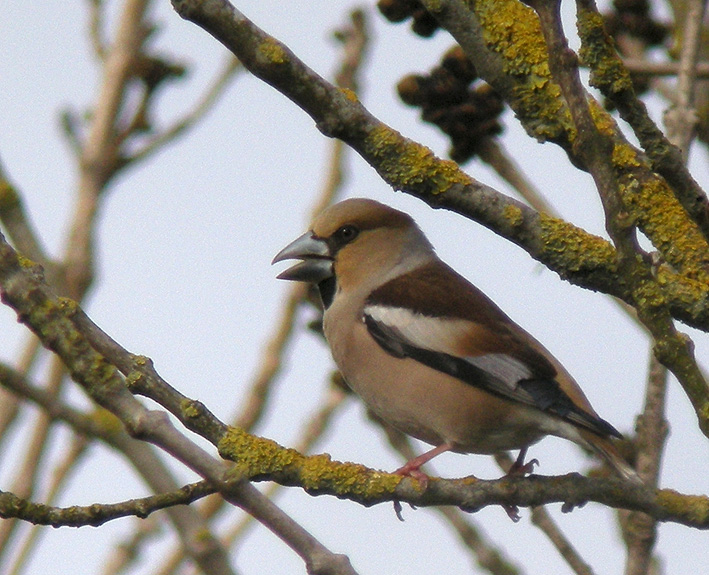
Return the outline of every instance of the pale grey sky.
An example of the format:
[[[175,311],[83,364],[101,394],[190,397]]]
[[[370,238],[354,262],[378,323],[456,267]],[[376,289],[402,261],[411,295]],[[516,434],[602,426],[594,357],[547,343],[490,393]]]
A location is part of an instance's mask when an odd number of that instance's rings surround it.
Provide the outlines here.
[[[270,87],[247,75],[239,77],[216,109],[190,136],[118,179],[103,207],[99,227],[98,278],[86,310],[101,327],[129,350],[152,357],[159,372],[180,391],[205,403],[223,421],[235,413],[279,311],[279,303],[287,287],[269,263],[276,252],[305,229],[310,208],[320,189],[329,141],[318,132],[310,118]],[[392,192],[359,157],[349,154],[345,195],[373,197],[413,214],[444,259],[485,291],[512,317],[556,355],[581,384],[598,412],[622,431],[630,431],[641,404],[648,353],[646,338],[606,297],[570,286],[529,258],[527,254],[478,225],[453,214],[431,210],[414,198]],[[6,7],[0,39],[0,158],[26,202],[31,218],[50,252],[60,255],[74,196],[76,169],[59,127],[59,112],[66,107],[82,113],[96,95],[98,67],[88,52],[85,3],[11,3]],[[330,549],[347,554],[361,574],[406,573],[463,575],[472,571],[469,557],[433,509],[405,510],[406,523],[398,522],[389,504],[368,509],[329,497],[311,498],[299,489],[286,489],[276,500]],[[392,26],[371,9],[372,43],[362,82],[364,104],[383,121],[444,155],[448,145],[434,129],[419,124],[416,112],[397,101],[394,85],[407,72],[426,72],[452,42],[441,32],[431,41],[412,36],[406,25]],[[337,61],[337,48],[330,35],[356,3],[321,0],[289,3],[247,0],[236,5],[319,73],[330,78]],[[594,233],[604,235],[600,206],[590,178],[568,166],[564,154],[551,144],[541,145],[527,138],[508,112],[503,143],[566,219]],[[267,422],[257,431],[286,445],[294,442],[304,421],[320,399],[332,363],[322,342],[305,335],[290,349]],[[163,125],[182,114],[223,62],[225,49],[196,26],[180,19],[165,0],[154,5],[161,31],[154,42],[160,51],[192,65],[189,79],[164,92],[158,114]],[[120,519],[98,529],[47,529],[28,573],[97,573],[111,546],[126,539],[136,527],[132,519]],[[671,430],[661,484],[685,492],[706,493],[709,446],[697,430],[695,416],[678,384],[671,382],[668,412]],[[514,525],[500,508],[488,508],[470,517],[532,575],[570,572],[544,537],[530,523],[527,509]],[[597,573],[620,573],[624,558],[612,512],[591,503],[564,516],[556,504],[549,509]],[[147,495],[146,489],[118,457],[94,445],[61,505],[111,502]],[[319,449],[337,458],[389,470],[399,466],[380,432],[367,423],[363,409],[353,400],[339,416]],[[245,575],[267,572],[276,575],[306,572],[299,558],[265,529],[258,526],[234,553],[236,568]],[[709,548],[704,532],[661,524],[658,551],[669,573],[683,573],[709,562]],[[583,469],[585,462],[576,447],[558,439],[545,439],[529,452],[541,461],[540,473],[553,474]],[[473,474],[492,479],[500,474],[489,457],[448,455],[436,460],[434,469],[445,478]],[[12,361],[24,339],[11,310],[0,306],[0,359]],[[511,193],[489,170],[475,160],[464,167],[476,178]],[[694,174],[708,188],[707,151],[699,150],[691,157]],[[7,488],[15,472],[0,463],[0,489]],[[709,337],[697,336],[697,357],[707,358]],[[191,473],[175,466],[184,481],[195,479]],[[58,450],[68,435],[60,430],[55,441]],[[155,562],[134,571],[151,574]],[[21,449],[24,437],[17,436],[12,447]],[[662,103],[654,103],[654,113],[659,118]]]

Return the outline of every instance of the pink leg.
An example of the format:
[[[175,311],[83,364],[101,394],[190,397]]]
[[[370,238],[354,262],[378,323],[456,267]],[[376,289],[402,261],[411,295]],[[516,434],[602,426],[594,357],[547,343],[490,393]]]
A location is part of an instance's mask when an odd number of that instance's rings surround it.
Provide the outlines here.
[[[533,459],[526,463],[524,462],[527,452],[527,447],[521,449],[518,457],[504,476],[508,477],[520,475],[523,477],[532,473],[534,469],[534,466],[539,464],[538,459]],[[518,522],[520,519],[519,510],[517,506],[507,505],[501,505],[509,517],[514,522]]]
[[[394,474],[411,477],[421,482],[421,488],[425,490],[427,487],[429,479],[427,475],[420,470],[420,467],[438,455],[452,449],[452,444],[444,443],[410,460],[403,466],[395,471]],[[404,521],[402,514],[402,509],[400,501],[396,499],[394,501],[394,509],[397,517],[400,521]]]
[[[453,445],[448,443],[444,443],[428,451],[409,461],[403,466],[395,471],[395,474],[412,477],[426,483],[429,479],[424,473],[420,471],[420,467],[435,457],[452,449]]]

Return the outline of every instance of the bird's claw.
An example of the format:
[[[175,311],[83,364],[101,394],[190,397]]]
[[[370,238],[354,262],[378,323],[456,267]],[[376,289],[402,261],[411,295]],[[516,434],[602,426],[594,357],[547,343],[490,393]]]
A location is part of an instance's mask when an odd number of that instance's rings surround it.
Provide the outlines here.
[[[518,461],[514,462],[508,471],[506,475],[509,476],[520,476],[524,477],[533,473],[535,466],[539,466],[539,462],[536,458],[522,464]]]
[[[516,523],[520,521],[521,517],[519,514],[519,508],[514,505],[501,505],[511,520]]]

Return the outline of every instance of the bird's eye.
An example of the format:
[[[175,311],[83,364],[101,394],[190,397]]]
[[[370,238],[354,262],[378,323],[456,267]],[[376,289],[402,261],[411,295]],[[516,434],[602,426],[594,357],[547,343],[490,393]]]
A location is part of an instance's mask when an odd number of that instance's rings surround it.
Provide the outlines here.
[[[341,227],[336,231],[334,235],[337,240],[339,244],[344,244],[348,243],[352,241],[357,237],[359,233],[359,229],[357,227],[348,224]]]

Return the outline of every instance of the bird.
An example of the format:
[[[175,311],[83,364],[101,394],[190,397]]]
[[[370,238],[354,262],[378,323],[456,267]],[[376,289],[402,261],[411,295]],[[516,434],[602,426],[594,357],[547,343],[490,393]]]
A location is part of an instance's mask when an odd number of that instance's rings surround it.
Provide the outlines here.
[[[599,417],[577,383],[549,351],[505,314],[490,298],[439,258],[430,242],[410,215],[369,198],[351,198],[330,206],[315,218],[309,230],[282,249],[272,261],[300,260],[278,275],[279,279],[317,284],[324,310],[323,329],[334,360],[346,383],[376,416],[398,430],[433,447],[409,461],[394,473],[426,481],[421,466],[444,452],[487,454],[519,450],[519,455],[508,474],[530,474],[538,461],[524,462],[528,447],[549,435],[564,438],[600,455],[623,479],[642,483],[632,466],[622,456],[613,442],[623,437],[611,424]]]

